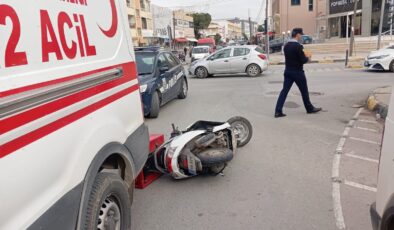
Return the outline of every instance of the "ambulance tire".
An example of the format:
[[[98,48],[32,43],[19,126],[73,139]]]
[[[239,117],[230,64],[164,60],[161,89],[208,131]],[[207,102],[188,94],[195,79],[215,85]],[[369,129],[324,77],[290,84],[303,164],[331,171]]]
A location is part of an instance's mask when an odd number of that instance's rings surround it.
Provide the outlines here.
[[[151,118],[157,118],[159,116],[160,106],[160,98],[158,92],[156,92],[158,91],[154,92],[152,96],[151,109],[148,117]]]
[[[119,175],[114,173],[99,173],[96,177],[92,187],[92,190],[90,194],[87,208],[87,212],[83,215],[85,226],[82,228],[86,230],[95,229],[105,230],[109,225],[109,229],[117,229],[117,225],[122,229],[131,229],[131,205],[128,191],[128,187]]]

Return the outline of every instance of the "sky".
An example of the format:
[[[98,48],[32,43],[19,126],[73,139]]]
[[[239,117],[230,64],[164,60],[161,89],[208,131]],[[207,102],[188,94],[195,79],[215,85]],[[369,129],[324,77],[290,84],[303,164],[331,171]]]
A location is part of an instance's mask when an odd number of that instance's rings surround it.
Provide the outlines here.
[[[224,19],[238,17],[244,19],[248,19],[248,9],[250,9],[251,19],[255,20],[258,15],[259,10],[262,4],[266,0],[151,0],[151,3],[156,5],[173,8],[174,7],[179,7],[181,6],[190,11],[208,11],[211,15],[213,19]],[[262,18],[265,14],[265,5],[264,3]]]

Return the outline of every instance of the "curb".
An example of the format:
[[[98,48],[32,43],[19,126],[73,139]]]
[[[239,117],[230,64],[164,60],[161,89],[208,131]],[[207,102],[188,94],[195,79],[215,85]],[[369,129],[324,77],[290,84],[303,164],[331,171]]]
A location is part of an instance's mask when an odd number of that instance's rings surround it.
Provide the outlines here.
[[[339,59],[331,59],[315,60],[311,60],[313,61],[306,63],[309,64],[328,64],[337,63],[341,63],[345,62],[345,59],[341,58]],[[285,62],[279,61],[272,61],[271,60],[270,65],[285,65]]]

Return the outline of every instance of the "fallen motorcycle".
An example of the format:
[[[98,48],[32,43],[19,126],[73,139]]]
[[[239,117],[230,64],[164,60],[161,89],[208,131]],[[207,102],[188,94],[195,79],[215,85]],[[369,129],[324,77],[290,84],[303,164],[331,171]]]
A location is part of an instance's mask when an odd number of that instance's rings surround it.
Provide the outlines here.
[[[225,122],[198,121],[189,127],[184,131],[181,131],[173,125],[173,130],[171,134],[171,138],[158,148],[154,153],[154,160],[155,168],[161,172],[166,174],[170,174],[174,179],[182,179],[205,174],[217,175],[223,171],[226,167],[228,162],[232,160],[237,148],[244,146],[249,142],[252,137],[253,131],[251,123],[246,119],[242,117],[234,117]]]

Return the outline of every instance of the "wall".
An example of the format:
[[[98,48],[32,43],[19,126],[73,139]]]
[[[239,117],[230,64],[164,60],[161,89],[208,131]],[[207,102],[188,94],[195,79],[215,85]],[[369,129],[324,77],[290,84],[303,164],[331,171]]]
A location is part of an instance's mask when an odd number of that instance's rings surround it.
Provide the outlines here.
[[[182,10],[178,10],[173,12],[175,21],[175,38],[194,38],[194,29],[192,23],[193,25],[193,17],[189,16],[188,16],[186,12]]]

